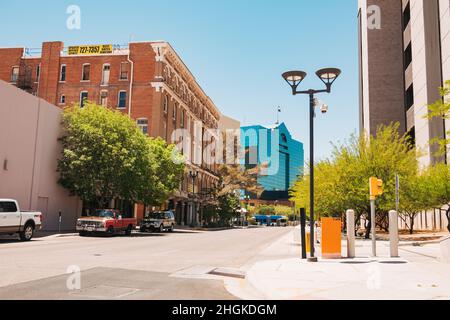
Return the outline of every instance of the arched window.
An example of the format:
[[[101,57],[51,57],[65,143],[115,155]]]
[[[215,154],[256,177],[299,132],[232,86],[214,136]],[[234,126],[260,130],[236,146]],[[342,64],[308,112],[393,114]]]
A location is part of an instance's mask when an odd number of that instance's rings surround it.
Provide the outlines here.
[[[12,69],[11,74],[11,82],[14,83],[18,82],[19,76],[19,72],[20,70],[18,66],[14,66]]]
[[[109,85],[110,77],[110,72],[111,68],[110,64],[105,64],[103,65],[102,74],[102,86],[106,86]]]
[[[168,109],[169,103],[167,95],[165,96],[164,97],[163,110],[166,115],[168,113]]]
[[[172,116],[173,120],[175,121],[177,117],[177,111],[178,105],[176,104],[174,104]]]

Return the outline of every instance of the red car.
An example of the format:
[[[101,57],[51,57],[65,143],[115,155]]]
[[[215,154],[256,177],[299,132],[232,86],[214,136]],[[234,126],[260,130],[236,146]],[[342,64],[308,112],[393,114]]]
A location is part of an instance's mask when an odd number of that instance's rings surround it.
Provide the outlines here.
[[[135,228],[137,224],[137,220],[134,218],[123,218],[121,213],[117,210],[107,209],[100,209],[102,210],[97,210],[89,216],[78,219],[76,229],[79,233],[80,236],[85,236],[89,234],[97,233],[101,233],[111,235],[122,232],[129,236]]]

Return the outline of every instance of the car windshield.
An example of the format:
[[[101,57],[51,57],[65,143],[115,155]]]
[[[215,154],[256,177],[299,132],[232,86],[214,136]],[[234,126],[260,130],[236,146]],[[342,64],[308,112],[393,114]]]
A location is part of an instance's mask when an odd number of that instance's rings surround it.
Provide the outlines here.
[[[114,213],[112,211],[106,210],[96,210],[93,214],[89,215],[93,217],[108,218],[114,218]]]
[[[165,217],[165,213],[163,212],[156,212],[154,213],[150,213],[148,217],[148,218],[153,219],[164,219]]]

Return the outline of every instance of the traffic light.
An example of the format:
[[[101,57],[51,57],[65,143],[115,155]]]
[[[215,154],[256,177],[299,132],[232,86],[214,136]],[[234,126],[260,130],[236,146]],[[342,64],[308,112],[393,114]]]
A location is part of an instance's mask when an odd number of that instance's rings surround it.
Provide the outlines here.
[[[370,196],[373,201],[376,197],[383,195],[383,180],[373,177],[371,177],[369,182],[370,186]]]

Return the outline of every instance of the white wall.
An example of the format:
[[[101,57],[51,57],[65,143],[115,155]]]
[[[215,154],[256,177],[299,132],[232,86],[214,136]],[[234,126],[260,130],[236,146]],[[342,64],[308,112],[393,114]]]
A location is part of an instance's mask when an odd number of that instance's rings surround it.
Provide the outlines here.
[[[60,210],[62,214],[62,230],[73,230],[78,216],[81,212],[81,203],[77,198],[69,196],[68,192],[57,184],[58,176],[57,171],[57,160],[61,151],[58,139],[61,134],[60,124],[61,109],[35,97],[0,80],[0,198],[10,198],[17,199],[21,208],[25,210],[35,210],[42,211],[44,215],[43,228],[50,231],[58,230],[58,217]]]

